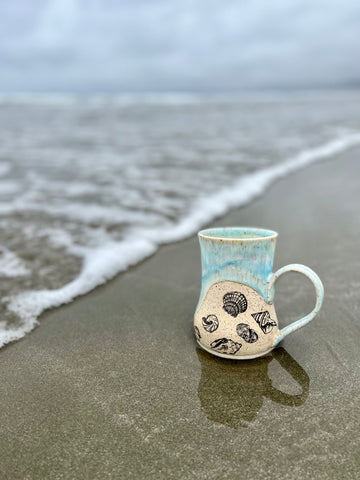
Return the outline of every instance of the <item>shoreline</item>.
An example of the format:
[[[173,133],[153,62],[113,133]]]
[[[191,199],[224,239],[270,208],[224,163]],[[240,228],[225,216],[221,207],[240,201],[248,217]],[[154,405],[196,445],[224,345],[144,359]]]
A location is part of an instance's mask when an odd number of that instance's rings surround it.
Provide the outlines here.
[[[6,479],[61,478],[93,479],[104,478],[140,478],[209,479],[236,478],[240,473],[251,480],[263,475],[267,478],[355,478],[360,472],[358,441],[360,354],[357,341],[359,308],[357,296],[360,280],[357,265],[360,225],[357,208],[360,198],[357,179],[360,169],[357,159],[360,149],[355,148],[334,158],[313,164],[272,184],[265,194],[244,207],[235,209],[216,221],[216,226],[235,224],[263,226],[279,232],[274,269],[289,263],[303,263],[314,269],[325,284],[325,303],[315,322],[288,337],[270,357],[238,363],[215,358],[197,349],[192,330],[192,318],[200,291],[200,255],[196,237],[163,246],[153,255],[72,303],[48,311],[40,316],[41,326],[22,339],[0,350],[2,365],[0,376],[1,413],[0,470]],[[281,327],[311,310],[314,299],[312,287],[305,279],[293,275],[279,281],[275,303]]]
[[[269,188],[278,181],[291,175],[295,172],[332,158],[339,154],[343,154],[360,145],[360,133],[351,132],[315,147],[305,149],[287,160],[277,164],[271,165],[242,176],[227,188],[222,188],[216,193],[207,198],[200,198],[195,202],[187,215],[172,227],[162,228],[160,237],[157,229],[151,228],[133,237],[125,237],[122,242],[99,247],[83,253],[82,260],[83,265],[79,275],[70,282],[57,289],[52,290],[26,291],[9,298],[7,305],[7,311],[23,320],[21,326],[16,329],[0,330],[0,348],[29,334],[39,323],[39,318],[44,312],[72,302],[79,297],[87,294],[135,265],[139,264],[158,252],[163,245],[174,243],[188,239],[198,231],[235,209],[250,205],[256,199],[265,195]],[[100,257],[105,257],[107,261],[102,261]]]

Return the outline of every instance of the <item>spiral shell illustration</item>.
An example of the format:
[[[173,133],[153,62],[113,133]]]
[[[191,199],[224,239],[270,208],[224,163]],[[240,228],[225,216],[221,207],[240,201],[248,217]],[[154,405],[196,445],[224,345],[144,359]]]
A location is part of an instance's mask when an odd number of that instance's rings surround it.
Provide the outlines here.
[[[200,340],[201,336],[199,329],[197,326],[194,326],[194,330],[196,339],[199,340]]]
[[[237,333],[245,342],[249,343],[253,343],[257,341],[258,340],[258,336],[256,332],[252,329],[251,329],[249,325],[244,323],[239,323],[236,328]]]
[[[219,326],[219,322],[217,316],[212,314],[202,318],[202,323],[203,327],[207,332],[211,333],[215,331],[218,327]]]
[[[258,324],[263,332],[266,334],[270,333],[272,331],[273,327],[277,325],[275,320],[271,319],[270,314],[267,310],[262,312],[258,312],[250,315],[255,319],[255,320]]]
[[[214,341],[210,344],[211,348],[219,352],[233,355],[238,352],[242,345],[239,343],[233,341],[233,340],[226,338],[219,338]]]
[[[239,313],[245,312],[247,308],[247,300],[245,296],[241,293],[237,291],[233,291],[225,294],[223,298],[223,309],[233,317],[237,317]]]

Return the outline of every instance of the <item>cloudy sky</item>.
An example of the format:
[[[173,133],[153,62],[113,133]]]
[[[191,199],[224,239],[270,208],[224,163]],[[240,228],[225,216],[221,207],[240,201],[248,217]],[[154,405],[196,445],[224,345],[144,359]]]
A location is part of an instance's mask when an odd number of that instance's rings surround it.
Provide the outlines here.
[[[169,91],[222,91],[248,89],[295,88],[311,88],[360,86],[360,0],[99,0],[0,0],[0,92],[31,91],[120,92]]]

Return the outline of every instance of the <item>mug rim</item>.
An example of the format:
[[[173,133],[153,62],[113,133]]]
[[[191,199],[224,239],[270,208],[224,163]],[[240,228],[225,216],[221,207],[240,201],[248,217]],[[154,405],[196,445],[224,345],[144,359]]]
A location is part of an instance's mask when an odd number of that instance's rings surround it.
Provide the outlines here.
[[[203,229],[198,232],[198,237],[201,238],[214,241],[229,242],[254,242],[274,240],[278,237],[278,232],[273,230],[256,227],[242,227],[234,226],[232,227],[218,227]],[[225,235],[221,235],[221,232],[228,231],[226,232],[232,231],[245,231],[249,234],[253,233],[255,235],[252,237],[250,236],[242,237],[238,235],[233,237]],[[216,236],[216,232],[218,233]]]

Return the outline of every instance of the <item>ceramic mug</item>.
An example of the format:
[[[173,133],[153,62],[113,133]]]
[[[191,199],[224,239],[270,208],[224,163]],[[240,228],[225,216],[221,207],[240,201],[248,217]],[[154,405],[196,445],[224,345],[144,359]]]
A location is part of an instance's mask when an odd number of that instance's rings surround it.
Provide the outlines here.
[[[202,267],[202,283],[200,296],[194,318],[195,335],[200,346],[205,350],[219,357],[235,359],[250,359],[265,355],[278,345],[286,336],[304,326],[315,318],[322,305],[324,293],[322,282],[315,272],[303,265],[291,264],[272,272],[277,232],[258,228],[236,227],[206,229],[199,232]],[[314,284],[316,295],[316,303],[312,312],[299,320],[280,330],[274,307],[275,283],[281,274],[290,271],[300,272],[309,278]]]

